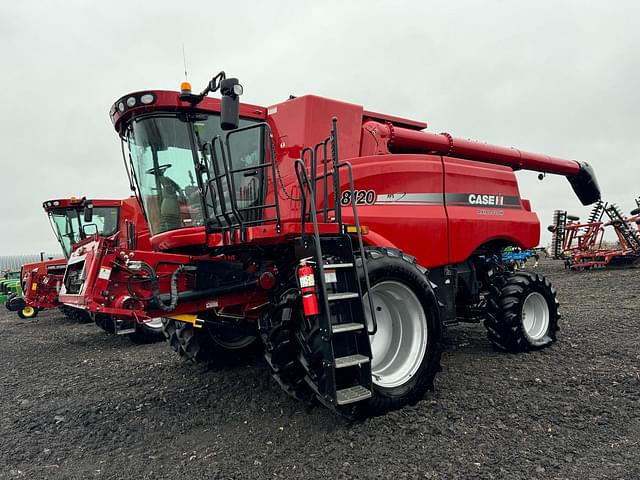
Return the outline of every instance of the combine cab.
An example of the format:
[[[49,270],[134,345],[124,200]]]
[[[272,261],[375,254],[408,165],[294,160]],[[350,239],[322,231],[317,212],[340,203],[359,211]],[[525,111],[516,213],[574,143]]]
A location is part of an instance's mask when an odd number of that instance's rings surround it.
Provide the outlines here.
[[[584,204],[594,203],[601,196],[591,168],[586,164],[425,132],[426,124],[366,110],[360,106],[314,96],[297,97],[267,108],[239,103],[240,85],[220,72],[199,95],[185,83],[180,91],[141,91],[124,96],[114,104],[110,115],[123,144],[132,185],[146,212],[150,231],[151,250],[104,244],[92,310],[138,319],[165,316],[165,332],[176,351],[189,358],[219,361],[224,357],[239,355],[261,342],[271,373],[286,392],[298,399],[314,400],[345,416],[372,416],[418,401],[432,386],[440,365],[442,327],[457,322],[484,322],[491,342],[503,351],[518,352],[545,348],[555,341],[559,316],[555,290],[541,274],[508,271],[500,261],[500,251],[509,245],[528,250],[539,243],[540,224],[528,200],[521,197],[513,170],[522,169],[565,175]],[[222,100],[208,98],[208,92],[221,90]]]

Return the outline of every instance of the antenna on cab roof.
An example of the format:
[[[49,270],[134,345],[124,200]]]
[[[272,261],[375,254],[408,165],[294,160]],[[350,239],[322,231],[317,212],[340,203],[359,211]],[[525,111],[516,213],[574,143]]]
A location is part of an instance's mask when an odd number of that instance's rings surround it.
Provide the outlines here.
[[[187,67],[185,49],[184,43],[183,41],[182,46],[183,61],[184,69],[184,74],[185,82],[189,81],[188,80],[187,75]]]

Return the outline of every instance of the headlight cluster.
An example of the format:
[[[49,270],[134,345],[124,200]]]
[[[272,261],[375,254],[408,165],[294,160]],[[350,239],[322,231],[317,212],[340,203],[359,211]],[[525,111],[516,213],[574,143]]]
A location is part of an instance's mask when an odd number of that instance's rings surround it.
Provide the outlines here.
[[[110,113],[113,118],[116,112],[123,113],[128,109],[140,105],[148,105],[152,104],[155,100],[155,96],[151,93],[146,93],[139,95],[132,95],[121,99],[115,104],[113,106]]]
[[[44,203],[44,206],[47,207],[56,207],[60,205],[60,202],[57,200],[53,200],[55,201],[48,201]]]

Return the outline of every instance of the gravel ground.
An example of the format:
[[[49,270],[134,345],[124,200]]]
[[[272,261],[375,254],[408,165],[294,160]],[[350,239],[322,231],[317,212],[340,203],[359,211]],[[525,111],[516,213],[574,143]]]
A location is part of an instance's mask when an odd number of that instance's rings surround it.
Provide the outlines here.
[[[447,330],[443,372],[436,379],[436,391],[415,406],[360,423],[350,423],[319,407],[310,410],[286,396],[270,378],[263,364],[213,370],[181,361],[166,344],[136,346],[123,337],[110,336],[90,324],[74,324],[56,311],[40,313],[36,321],[24,321],[2,308],[0,315],[0,479],[172,478],[436,478],[583,479],[640,478],[640,270],[565,272],[560,263],[544,262],[541,266],[558,288],[563,316],[558,344],[544,351],[520,355],[502,354],[491,349],[481,325],[464,325]]]

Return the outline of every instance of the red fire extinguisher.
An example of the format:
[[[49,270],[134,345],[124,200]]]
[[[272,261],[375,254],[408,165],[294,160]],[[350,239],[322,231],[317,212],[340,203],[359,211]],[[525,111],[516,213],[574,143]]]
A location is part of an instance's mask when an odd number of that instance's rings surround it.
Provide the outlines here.
[[[308,259],[301,259],[297,272],[297,273],[302,295],[302,300],[304,313],[307,317],[319,314],[319,309],[315,285],[315,279],[313,267],[307,264]]]

